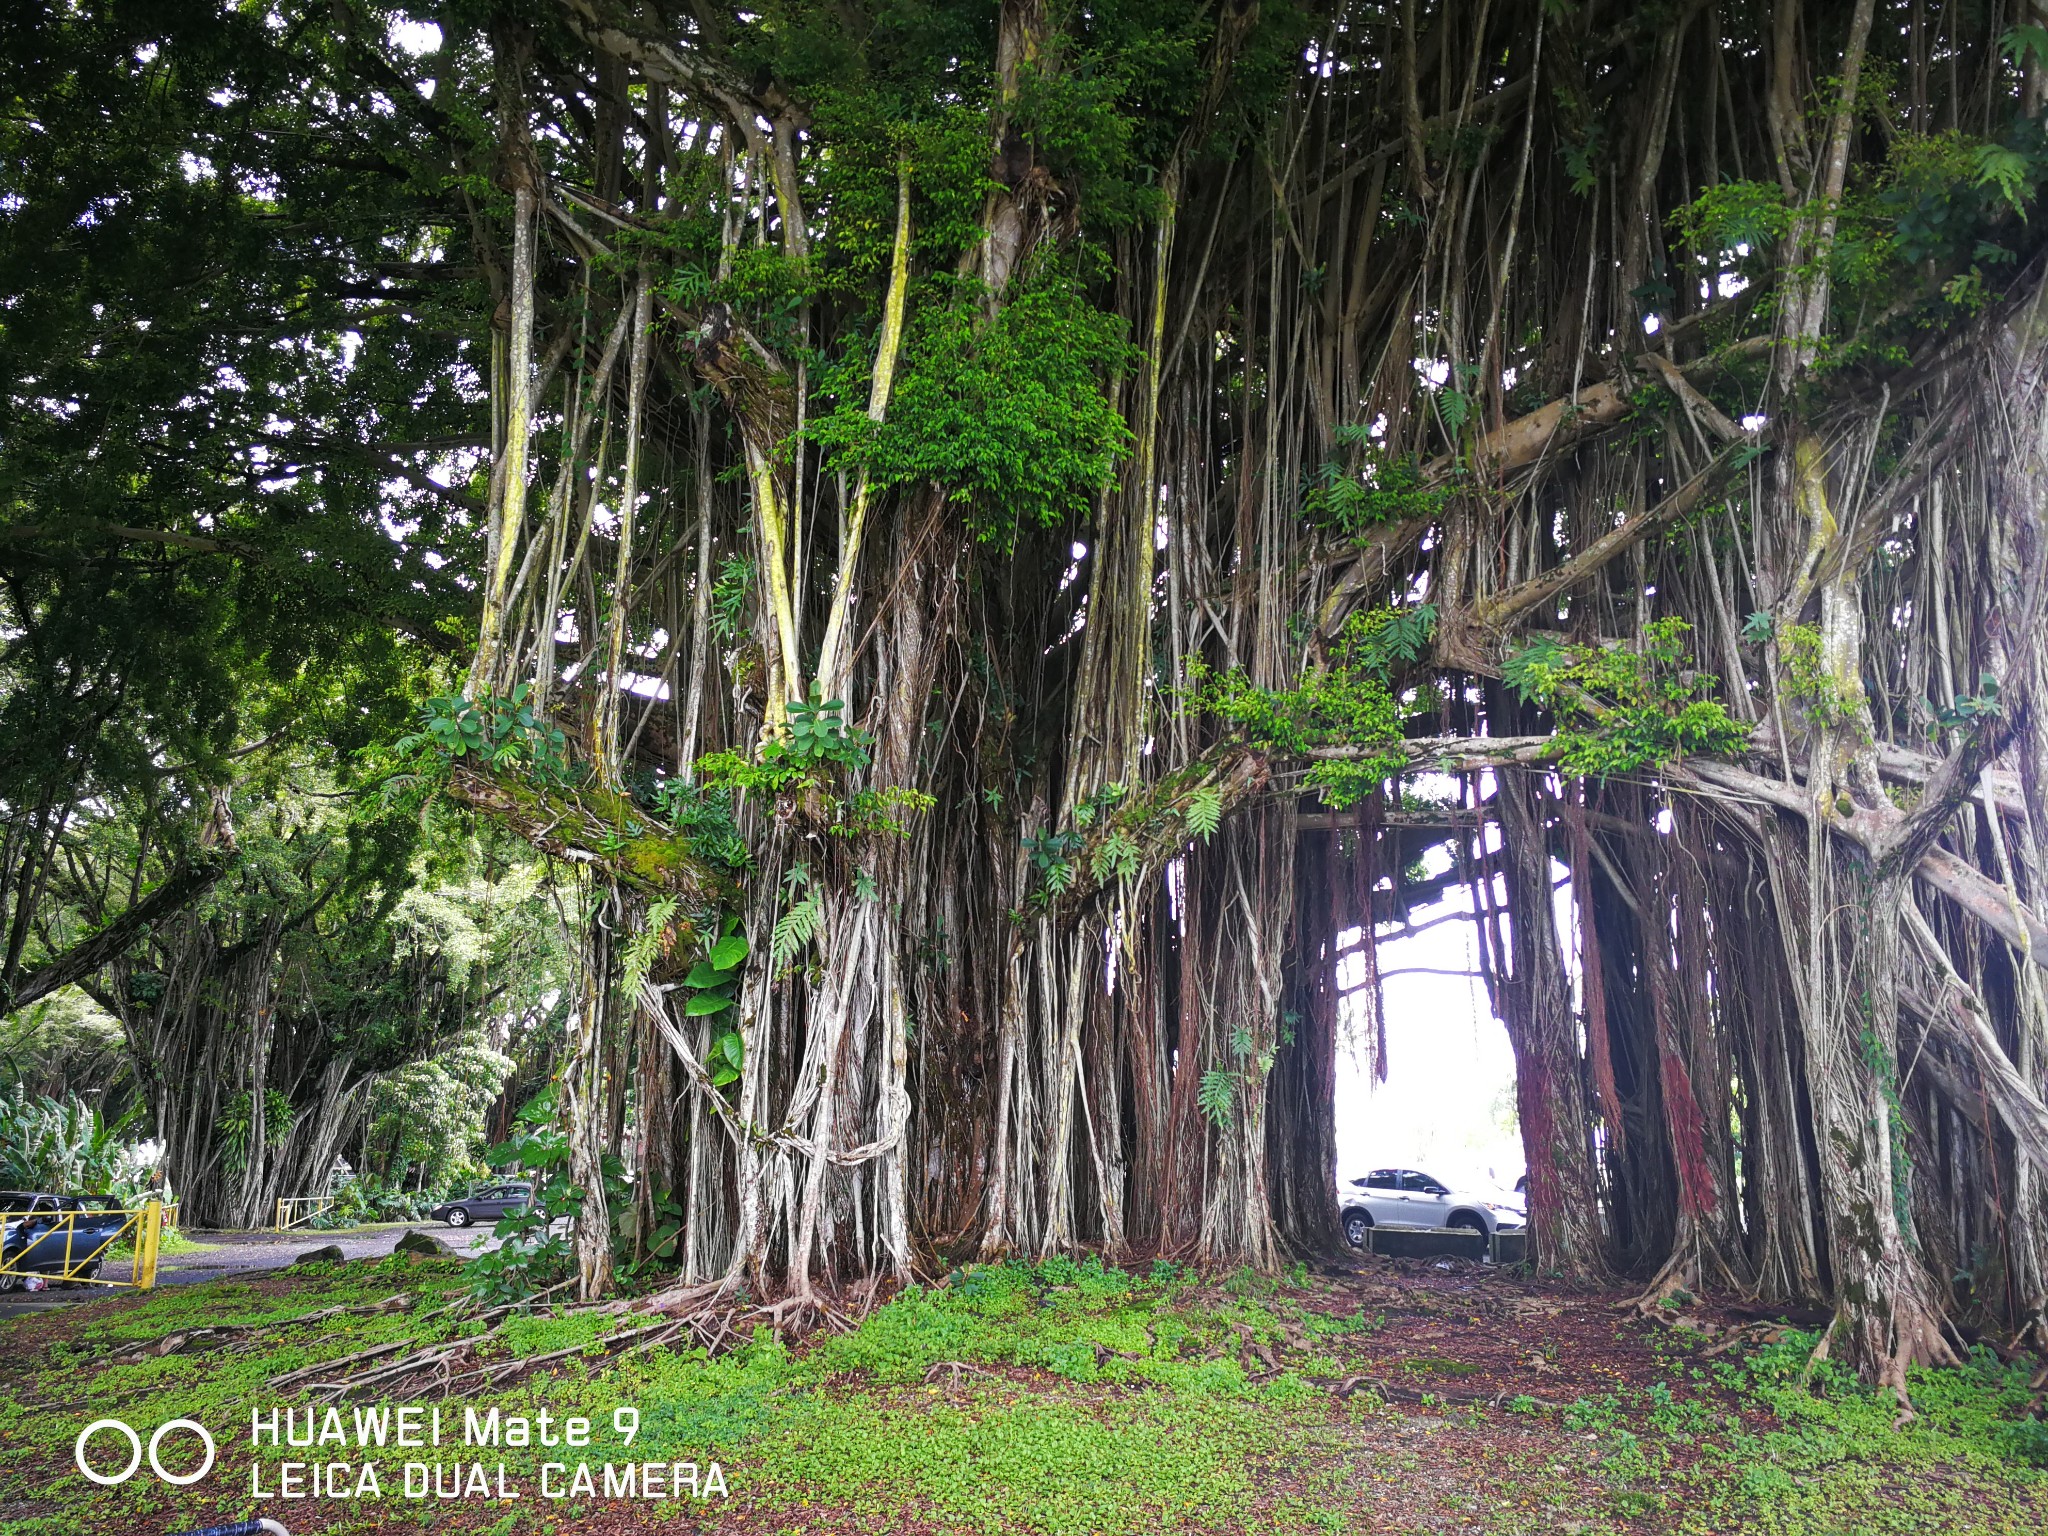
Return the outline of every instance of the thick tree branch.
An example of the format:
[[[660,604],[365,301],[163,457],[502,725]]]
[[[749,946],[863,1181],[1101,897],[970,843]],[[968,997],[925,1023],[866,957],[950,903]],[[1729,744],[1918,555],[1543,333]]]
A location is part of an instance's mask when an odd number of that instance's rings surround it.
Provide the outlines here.
[[[25,1007],[60,988],[93,975],[165,920],[198,900],[234,864],[233,850],[216,848],[177,868],[151,891],[114,919],[23,978],[10,994],[0,991],[0,1014]]]

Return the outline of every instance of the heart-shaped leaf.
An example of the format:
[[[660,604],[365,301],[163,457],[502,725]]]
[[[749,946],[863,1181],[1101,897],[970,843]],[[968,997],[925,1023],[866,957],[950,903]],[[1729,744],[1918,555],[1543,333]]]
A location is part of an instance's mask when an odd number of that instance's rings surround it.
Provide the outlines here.
[[[731,999],[716,991],[705,991],[697,993],[690,998],[685,1010],[686,1016],[693,1017],[707,1016],[721,1012],[731,1006]]]
[[[743,936],[735,934],[720,939],[711,949],[708,962],[711,967],[721,972],[730,970],[746,958],[749,952],[748,943]]]

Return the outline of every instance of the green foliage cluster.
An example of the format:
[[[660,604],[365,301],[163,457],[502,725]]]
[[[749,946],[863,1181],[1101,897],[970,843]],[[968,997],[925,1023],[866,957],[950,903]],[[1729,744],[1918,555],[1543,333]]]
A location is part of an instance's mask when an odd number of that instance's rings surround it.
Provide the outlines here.
[[[1432,485],[1416,458],[1384,453],[1367,429],[1347,424],[1336,429],[1338,443],[1358,450],[1356,464],[1339,457],[1328,460],[1313,474],[1301,495],[1301,512],[1315,525],[1343,537],[1360,537],[1387,523],[1439,516],[1449,495],[1449,488]],[[1464,416],[1446,402],[1442,408],[1454,433]]]
[[[823,920],[823,897],[821,891],[812,888],[812,874],[807,864],[795,863],[784,875],[785,907],[771,930],[770,957],[772,967],[779,972],[793,961],[799,952],[815,938]]]
[[[2003,140],[1975,138],[1953,130],[1937,135],[1899,137],[1892,147],[1883,188],[1876,193],[1876,207],[1889,219],[1899,259],[1911,265],[1929,261],[1944,269],[1986,260],[2011,260],[2011,255],[1992,246],[1991,237],[2007,215],[2024,220],[2048,171],[2048,138],[2039,124],[2020,120]]]
[[[249,1091],[229,1097],[221,1107],[216,1121],[222,1164],[231,1173],[240,1173],[245,1167],[253,1145],[255,1094]],[[295,1118],[295,1110],[290,1100],[276,1087],[265,1087],[263,1098],[265,1144],[273,1150],[289,1137]]]
[[[1934,708],[1928,735],[1937,736],[1944,731],[1965,730],[2001,716],[2004,710],[1998,678],[1990,671],[1981,671],[1977,694],[1958,694],[1952,704]]]
[[[1786,694],[1815,728],[1826,728],[1850,718],[1850,704],[1822,657],[1822,635],[1817,625],[1795,624],[1785,626],[1778,636],[1786,673]]]
[[[382,1166],[416,1170],[415,1185],[435,1191],[445,1190],[453,1181],[475,1179],[488,1172],[481,1162],[486,1116],[515,1067],[511,1058],[487,1046],[478,1033],[424,1060],[408,1063],[379,1078],[371,1090],[365,1139],[366,1160]]]
[[[734,787],[729,782],[709,783],[666,777],[648,793],[656,811],[673,830],[687,838],[694,851],[738,874],[751,869],[753,857],[737,825]]]
[[[1096,823],[1127,798],[1128,787],[1116,781],[1105,784],[1077,803],[1070,817],[1070,825],[1062,832],[1046,828],[1023,839],[1033,872],[1033,902],[1043,908],[1071,888],[1082,867],[1079,858]],[[1127,833],[1118,832],[1105,841],[1098,858],[1101,868],[1097,876],[1122,873],[1129,862],[1136,857],[1137,846]]]
[[[1334,809],[1346,808],[1374,792],[1408,763],[1400,744],[1408,711],[1391,689],[1395,672],[1424,656],[1438,616],[1433,604],[1383,609],[1352,615],[1331,647],[1328,668],[1308,674],[1296,688],[1281,690],[1258,688],[1240,668],[1217,674],[1198,662],[1190,663],[1190,702],[1233,723],[1254,746],[1278,753],[1307,755],[1324,748],[1358,748],[1359,756],[1316,762],[1303,781]]]
[[[1790,204],[1777,182],[1731,181],[1707,188],[1673,213],[1669,222],[1677,238],[1710,267],[1759,278],[1772,268],[1782,242],[1826,211],[1836,223],[1826,256],[1831,280],[1840,293],[1876,312],[1892,312],[1901,292],[1920,288],[1922,300],[1970,314],[1991,298],[1990,270],[2014,262],[2013,228],[2026,221],[2048,176],[2048,129],[2039,121],[2015,117],[2000,136],[1976,136],[1953,129],[1939,134],[1903,134],[1892,137],[1887,162],[1830,209]],[[1831,365],[1838,366],[1880,341],[1839,337],[1830,343]],[[1855,314],[1857,302],[1841,307]]]
[[[899,786],[873,786],[845,791],[842,779],[870,766],[873,735],[845,722],[843,701],[822,699],[819,685],[814,681],[807,699],[789,702],[787,731],[763,743],[752,759],[737,750],[708,754],[698,761],[699,788],[664,792],[670,805],[698,818],[713,835],[713,846],[730,856],[740,850],[736,825],[728,826],[734,795],[745,792],[801,799],[832,835],[847,839],[869,834],[905,836],[907,815],[931,809],[931,795]],[[728,856],[725,861],[736,870],[748,861]]]
[[[737,914],[731,914],[712,927],[694,964],[677,986],[684,992],[683,1016],[713,1020],[713,1033],[705,1065],[716,1088],[736,1083],[745,1065],[745,1049],[735,1010],[740,966],[751,952]],[[631,998],[650,968],[655,950],[667,941],[676,906],[673,900],[655,903],[624,957],[624,993]]]
[[[129,1139],[140,1117],[139,1104],[112,1122],[102,1118],[98,1105],[73,1096],[32,1095],[18,1087],[0,1092],[0,1187],[54,1193],[131,1196],[141,1191],[150,1162],[142,1148]]]
[[[360,55],[324,30],[245,6],[11,8],[0,53],[0,160],[8,169],[0,213],[0,393],[10,402],[0,452],[0,764],[0,800],[9,806],[147,800],[170,763],[220,785],[251,740],[323,741],[350,752],[398,727],[422,658],[414,643],[453,644],[463,628],[475,520],[445,497],[413,488],[443,448],[384,453],[368,445],[461,443],[474,438],[478,284],[396,284],[377,298],[359,297],[421,229],[423,191],[454,146],[424,144],[403,102],[389,115],[361,110]]]
[[[859,359],[834,374],[828,386],[839,405],[812,430],[833,462],[863,462],[876,489],[925,484],[940,487],[967,516],[978,539],[1007,549],[1022,527],[1052,527],[1083,511],[1129,445],[1130,431],[1105,387],[1135,362],[1120,319],[1095,308],[1074,279],[1045,271],[1022,283],[992,320],[970,294],[925,297],[911,322],[887,419],[879,427],[866,416],[869,367]]]
[[[481,1300],[494,1305],[519,1301],[555,1284],[570,1274],[573,1256],[566,1228],[583,1206],[588,1194],[570,1182],[568,1139],[558,1124],[552,1087],[525,1104],[515,1116],[513,1135],[487,1152],[488,1161],[499,1168],[512,1168],[531,1185],[532,1196],[524,1208],[504,1214],[493,1229],[499,1243],[468,1261],[463,1272],[471,1291]],[[615,1155],[605,1154],[604,1169],[607,1184],[624,1193],[623,1165]]]
[[[752,558],[745,554],[729,554],[723,557],[710,594],[711,617],[714,629],[721,640],[729,644],[738,638],[744,629],[747,601],[754,585],[755,571]]]
[[[1710,695],[1718,680],[1691,667],[1685,641],[1691,627],[1683,620],[1668,617],[1645,627],[1641,650],[1572,647],[1544,637],[1510,658],[1503,668],[1503,681],[1525,701],[1551,710],[1561,723],[1555,737],[1558,764],[1570,774],[1609,777],[1696,755],[1723,755],[1737,752],[1749,740],[1749,730]]]
[[[505,699],[491,696],[470,699],[457,695],[436,696],[420,706],[421,730],[398,740],[395,750],[402,755],[416,753],[423,745],[454,761],[468,758],[493,771],[524,770],[551,784],[564,785],[571,781],[564,733],[540,716],[530,701],[531,684],[521,683]]]
[[[1073,887],[1084,871],[1096,885],[1133,882],[1144,870],[1146,838],[1162,830],[1176,830],[1186,838],[1207,841],[1221,824],[1224,808],[1222,791],[1213,783],[1188,782],[1196,773],[1183,769],[1136,795],[1123,782],[1108,782],[1076,804],[1065,830],[1042,829],[1022,839],[1031,867],[1031,887],[1026,901],[1035,909],[1044,910]]]
[[[843,699],[822,699],[820,683],[813,681],[806,700],[792,701],[788,706],[788,737],[767,743],[762,752],[763,763],[784,763],[801,772],[831,762],[850,769],[865,768],[874,742],[871,734],[845,724]]]
[[[420,1221],[445,1198],[464,1191],[461,1185],[405,1188],[372,1173],[341,1178],[333,1190],[333,1204],[304,1223],[310,1229],[343,1230],[368,1223],[388,1221]]]

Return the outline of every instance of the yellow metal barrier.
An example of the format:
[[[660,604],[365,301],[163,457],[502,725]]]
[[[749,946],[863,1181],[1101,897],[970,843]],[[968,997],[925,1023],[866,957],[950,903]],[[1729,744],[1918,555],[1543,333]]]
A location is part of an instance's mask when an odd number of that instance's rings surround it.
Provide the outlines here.
[[[334,1201],[332,1196],[279,1198],[276,1203],[274,1231],[284,1232],[304,1223],[332,1208]]]
[[[0,1228],[5,1234],[4,1247],[0,1247],[0,1278],[18,1281],[35,1275],[43,1280],[148,1290],[155,1284],[162,1231],[175,1222],[176,1209],[151,1198],[140,1209],[89,1209],[0,1213]],[[104,1278],[100,1272],[109,1253],[128,1238],[132,1272],[127,1280]],[[61,1236],[63,1251],[61,1261],[53,1266],[50,1245]],[[107,1231],[104,1225],[110,1217],[123,1217],[119,1227]],[[80,1219],[93,1223],[93,1230],[80,1232]]]

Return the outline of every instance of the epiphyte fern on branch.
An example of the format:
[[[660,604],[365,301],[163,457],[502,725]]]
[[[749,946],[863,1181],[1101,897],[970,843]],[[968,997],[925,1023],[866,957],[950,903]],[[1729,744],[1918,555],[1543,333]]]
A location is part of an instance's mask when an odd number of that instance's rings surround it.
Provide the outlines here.
[[[1189,832],[1194,836],[1206,841],[1213,835],[1220,825],[1223,811],[1223,801],[1221,791],[1214,785],[1205,785],[1195,789],[1183,816]]]
[[[634,934],[625,947],[622,964],[624,992],[628,996],[635,996],[651,970],[655,959],[666,950],[670,928],[679,906],[677,898],[665,897],[650,903],[642,928]]]

